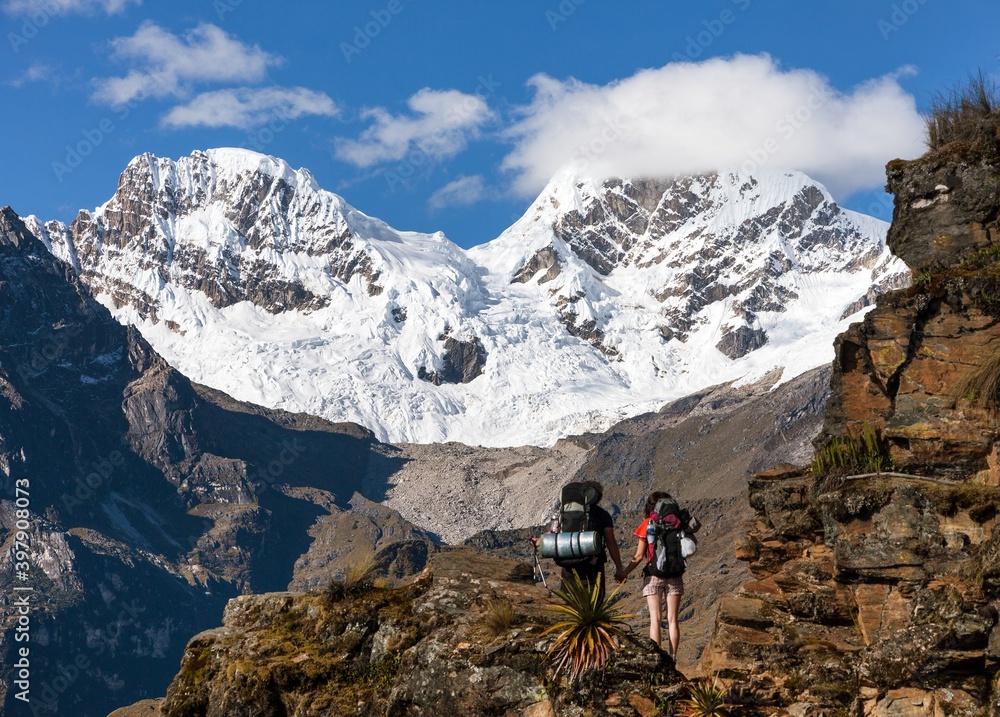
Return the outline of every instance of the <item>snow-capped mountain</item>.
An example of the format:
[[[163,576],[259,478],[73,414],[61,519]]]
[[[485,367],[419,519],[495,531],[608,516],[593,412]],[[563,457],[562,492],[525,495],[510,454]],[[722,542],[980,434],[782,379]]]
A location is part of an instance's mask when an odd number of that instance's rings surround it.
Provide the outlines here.
[[[880,291],[906,283],[908,271],[885,247],[886,224],[836,206],[826,190],[802,174],[729,172],[668,180],[590,180],[565,172],[554,178],[521,219],[495,240],[466,252],[440,234],[401,232],[352,208],[341,197],[320,189],[307,169],[294,170],[278,159],[242,150],[217,148],[175,161],[142,154],[128,165],[111,200],[92,212],[82,212],[70,227],[29,219],[29,225],[56,255],[67,260],[122,323],[135,324],[158,351],[191,378],[250,402],[364,424],[383,440],[402,442],[458,441],[483,445],[549,444],[564,435],[602,428],[703,387],[729,380],[750,381],[780,367],[785,380],[832,359],[832,340]]]

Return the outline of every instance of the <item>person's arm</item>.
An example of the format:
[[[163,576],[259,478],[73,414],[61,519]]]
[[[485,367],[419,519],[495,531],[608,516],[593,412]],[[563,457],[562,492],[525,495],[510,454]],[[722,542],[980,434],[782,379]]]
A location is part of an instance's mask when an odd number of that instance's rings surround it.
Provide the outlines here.
[[[606,545],[610,556],[616,567],[616,579],[624,579],[618,576],[623,575],[624,569],[622,565],[619,549],[615,536],[613,527],[606,527],[603,532]]]
[[[623,572],[623,577],[627,578],[627,577],[635,567],[641,564],[645,556],[647,548],[647,542],[644,538],[639,538],[636,551],[632,559],[627,566],[624,567]]]

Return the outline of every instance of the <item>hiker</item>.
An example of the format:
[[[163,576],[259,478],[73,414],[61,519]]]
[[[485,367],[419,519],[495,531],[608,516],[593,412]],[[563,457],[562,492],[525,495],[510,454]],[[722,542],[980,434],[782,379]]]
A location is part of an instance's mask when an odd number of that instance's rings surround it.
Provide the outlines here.
[[[634,556],[622,572],[621,580],[626,579],[633,569],[646,560],[642,594],[646,597],[650,616],[649,637],[656,645],[661,645],[662,605],[665,597],[669,640],[669,655],[675,659],[679,643],[678,616],[681,598],[684,591],[683,574],[685,567],[684,556],[694,552],[692,535],[699,527],[697,519],[691,517],[687,509],[681,509],[669,493],[659,491],[651,493],[645,503],[643,514],[646,518],[634,533],[638,540],[638,545]]]
[[[542,546],[542,557],[552,557],[562,569],[561,574],[564,590],[566,582],[575,573],[587,587],[599,584],[599,597],[603,600],[605,592],[604,566],[609,555],[616,566],[615,577],[618,581],[624,579],[619,547],[615,536],[612,516],[599,503],[603,495],[603,488],[599,482],[591,480],[567,484],[561,491],[559,514],[554,515],[550,533],[555,534],[550,538],[535,537],[531,539],[537,547]],[[557,540],[562,537],[568,540],[559,540],[559,545],[570,545],[573,552],[569,555],[560,554],[555,548]],[[593,542],[585,541],[589,536]],[[581,545],[580,538],[585,540]]]

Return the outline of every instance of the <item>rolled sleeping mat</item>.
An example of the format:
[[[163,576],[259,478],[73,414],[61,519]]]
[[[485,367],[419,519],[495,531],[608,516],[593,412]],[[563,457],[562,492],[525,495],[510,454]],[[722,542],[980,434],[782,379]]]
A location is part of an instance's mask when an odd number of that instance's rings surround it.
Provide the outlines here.
[[[542,557],[557,559],[567,559],[591,557],[599,554],[603,549],[603,544],[600,534],[596,531],[547,533],[542,535],[539,548]]]

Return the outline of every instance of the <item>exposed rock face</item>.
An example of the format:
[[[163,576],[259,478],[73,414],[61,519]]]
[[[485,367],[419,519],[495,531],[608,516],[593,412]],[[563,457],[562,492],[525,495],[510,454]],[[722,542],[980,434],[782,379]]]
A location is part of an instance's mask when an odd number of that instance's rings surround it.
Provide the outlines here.
[[[444,348],[444,354],[441,362],[443,367],[438,371],[427,371],[423,366],[418,373],[418,377],[438,385],[443,383],[462,384],[468,383],[477,377],[481,375],[487,358],[486,352],[477,336],[465,341],[450,336],[443,336]]]
[[[538,283],[543,284],[553,280],[558,276],[561,270],[558,252],[550,245],[537,251],[512,278],[512,282],[525,283],[533,279],[540,271],[545,270],[544,274],[538,278]]]
[[[726,331],[717,346],[721,352],[734,359],[742,357],[766,344],[768,339],[766,332],[761,329],[743,326],[734,330]]]
[[[887,239],[890,248],[915,271],[928,269],[935,271],[952,267],[978,249],[1000,243],[1000,175],[996,172],[1000,162],[1000,119],[995,115],[982,123],[977,140],[954,142],[911,162],[896,160],[887,165],[888,188],[895,196],[894,218]]]
[[[304,717],[314,715],[384,715],[449,714],[458,717],[507,714],[530,715],[650,715],[676,699],[680,678],[666,655],[629,635],[601,680],[589,680],[582,691],[561,689],[550,682],[550,667],[544,653],[553,638],[540,635],[553,619],[542,611],[552,599],[548,591],[532,583],[531,566],[476,555],[457,549],[433,558],[427,572],[407,587],[394,589],[373,588],[330,602],[321,594],[281,593],[237,598],[227,606],[222,627],[193,637],[161,709],[164,717],[224,717],[243,713],[266,717]],[[483,626],[492,601],[508,602],[518,615],[516,624],[494,636]]]
[[[759,707],[796,706],[805,715],[846,707],[850,713],[881,716],[926,714],[987,715],[994,686],[990,677],[1000,665],[997,620],[1000,592],[995,581],[997,546],[1000,542],[1000,489],[976,485],[943,485],[917,480],[895,479],[850,481],[823,494],[814,479],[776,470],[751,480],[750,500],[757,513],[737,551],[756,579],[721,601],[715,634],[702,662],[747,682]]]
[[[833,392],[822,440],[859,432],[863,424],[873,425],[889,440],[893,462],[902,469],[960,476],[988,470],[995,459],[996,421],[992,412],[998,397],[982,384],[997,361],[1000,330],[1000,275],[996,272],[1000,249],[997,218],[1000,213],[1000,154],[996,150],[996,128],[990,123],[980,144],[954,143],[911,162],[897,160],[888,164],[889,188],[896,193],[894,217],[888,244],[920,275],[912,288],[887,294],[867,316],[837,340]]]
[[[810,716],[840,711],[872,717],[940,715],[995,715],[1000,704],[1000,649],[998,560],[1000,495],[996,455],[1000,322],[997,219],[1000,214],[998,115],[993,115],[975,142],[954,142],[912,162],[892,161],[887,170],[896,205],[888,243],[915,271],[915,286],[877,298],[876,308],[839,338],[826,417],[818,448],[838,439],[856,440],[867,427],[884,437],[894,467],[928,478],[892,476],[833,478],[789,466],[758,475],[750,483],[750,503],[757,512],[736,552],[757,579],[721,602],[715,635],[704,661],[750,686],[750,700],[763,710]]]
[[[369,465],[376,443],[366,429],[247,405],[190,382],[155,353],[134,328],[122,327],[85,289],[70,266],[54,258],[9,208],[0,210],[0,440],[0,570],[5,592],[15,578],[13,542],[16,526],[14,480],[30,480],[30,570],[22,582],[33,587],[31,649],[33,700],[46,713],[101,717],[114,707],[167,685],[188,636],[216,623],[226,600],[244,591],[285,589],[293,579],[298,556],[324,557],[328,579],[353,549],[367,551],[387,540],[427,541],[429,536],[383,508],[373,520],[364,499],[348,502],[363,485],[373,498],[382,498],[386,477],[400,465],[392,456],[379,456],[377,468]],[[16,609],[8,601],[0,607],[0,709],[13,710],[12,673]],[[334,554],[323,553],[328,526],[338,520],[380,524]],[[393,560],[395,574],[422,568],[420,548],[416,544]],[[79,672],[64,691],[42,691],[70,664]],[[301,567],[301,581],[322,579],[307,559]],[[344,518],[357,506],[365,515]]]

